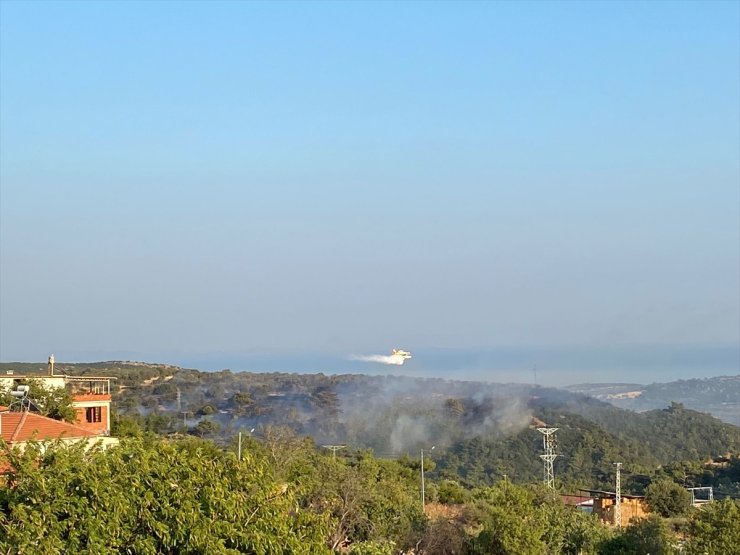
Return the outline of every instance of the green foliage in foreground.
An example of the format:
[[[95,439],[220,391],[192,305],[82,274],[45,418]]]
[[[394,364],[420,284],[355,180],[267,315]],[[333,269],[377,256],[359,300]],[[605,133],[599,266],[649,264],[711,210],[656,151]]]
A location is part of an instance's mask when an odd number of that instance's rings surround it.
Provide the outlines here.
[[[670,533],[664,520],[657,516],[652,516],[636,520],[620,534],[603,544],[600,549],[601,555],[671,555],[676,553],[676,546],[677,539]]]
[[[731,554],[731,553],[740,554],[740,507],[737,501],[726,499],[721,501],[709,504],[696,514],[689,524],[689,540],[686,547],[686,553],[690,555],[700,555],[716,553]]]
[[[22,454],[0,443],[0,463],[12,467],[5,485],[0,488],[0,553],[261,554],[296,554],[347,553],[359,555],[479,555],[610,555],[673,554],[681,542],[666,520],[657,515],[636,521],[623,530],[612,530],[594,517],[565,506],[554,492],[541,486],[519,486],[503,481],[493,486],[466,490],[451,479],[434,488],[450,505],[437,504],[434,509],[448,514],[429,518],[421,511],[418,486],[418,468],[413,460],[393,461],[377,459],[369,452],[353,452],[334,458],[285,429],[268,429],[262,442],[246,437],[240,462],[233,452],[223,451],[209,441],[192,438],[167,440],[144,434],[122,440],[120,446],[104,451],[76,446],[30,444]],[[682,525],[686,554],[695,555],[736,553],[740,540],[740,510],[736,502],[727,500],[689,511]]]
[[[469,540],[467,552],[472,555],[505,554],[535,555],[547,553],[570,554],[596,554],[601,543],[612,535],[607,527],[598,522],[595,516],[586,514],[565,506],[553,492],[541,486],[520,487],[505,482],[493,487],[476,490],[472,508],[481,531]]]
[[[296,510],[296,500],[291,488],[274,480],[267,462],[249,457],[239,463],[231,453],[221,452],[208,443],[192,440],[179,442],[131,440],[109,451],[95,451],[84,454],[81,447],[66,448],[56,446],[42,453],[38,445],[32,445],[22,454],[6,451],[13,470],[7,479],[10,487],[0,490],[0,551],[9,553],[12,547],[22,553],[138,553],[142,554],[225,553],[292,553],[319,554],[325,552],[326,519],[312,512]]]

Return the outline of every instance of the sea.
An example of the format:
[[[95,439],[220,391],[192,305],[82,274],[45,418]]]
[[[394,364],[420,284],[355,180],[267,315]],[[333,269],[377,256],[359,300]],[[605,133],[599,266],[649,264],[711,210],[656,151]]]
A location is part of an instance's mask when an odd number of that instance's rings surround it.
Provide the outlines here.
[[[541,346],[470,348],[441,348],[406,345],[395,346],[412,352],[412,358],[399,365],[362,361],[355,358],[390,354],[390,348],[347,353],[289,352],[254,351],[237,353],[169,354],[162,362],[205,371],[218,371],[226,369],[234,371],[342,374],[401,375],[416,377],[506,383],[527,383],[556,387],[586,383],[626,383],[645,384],[740,374],[740,344],[734,345],[695,346],[679,345]]]

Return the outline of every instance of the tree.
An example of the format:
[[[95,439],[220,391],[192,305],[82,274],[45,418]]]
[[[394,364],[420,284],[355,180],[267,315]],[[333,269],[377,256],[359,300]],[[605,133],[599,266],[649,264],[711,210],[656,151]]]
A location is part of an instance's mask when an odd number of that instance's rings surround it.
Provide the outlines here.
[[[561,517],[563,524],[563,536],[558,550],[553,552],[570,555],[590,555],[600,553],[599,546],[611,536],[609,528],[598,520],[596,515],[583,513],[571,507],[564,507],[565,510]],[[553,545],[547,544],[552,549]]]
[[[250,407],[254,402],[248,392],[236,392],[231,399],[232,411],[235,416],[240,417],[248,416],[250,412]]]
[[[143,439],[123,439],[119,447],[107,451],[97,450],[85,451],[82,445],[67,447],[60,443],[41,449],[41,444],[29,443],[24,452],[0,446],[0,459],[9,464],[8,488],[0,488],[0,553],[144,553],[172,555],[180,553],[262,553],[329,554],[323,542],[327,532],[325,516],[298,508],[295,494],[290,485],[276,481],[265,459],[249,454],[241,461],[215,447],[212,443],[192,438],[181,441]]]
[[[557,493],[541,484],[525,486],[534,496],[533,503],[544,525],[544,532],[541,539],[545,544],[549,553],[556,553],[566,555],[584,555],[597,553],[599,545],[611,535],[609,528],[598,520],[596,515],[583,513],[574,507],[566,506]]]
[[[64,387],[45,387],[42,383],[37,380],[30,379],[24,384],[29,386],[28,398],[30,399],[41,415],[57,420],[61,420],[73,423],[76,422],[76,412],[72,405],[73,399],[69,392]],[[8,394],[2,399],[4,403],[9,404],[16,400]]]
[[[686,514],[691,505],[691,496],[690,492],[671,480],[665,478],[652,481],[645,491],[645,497],[649,507],[654,512],[664,517],[680,516]]]
[[[689,523],[689,539],[686,546],[686,554],[691,555],[702,555],[718,553],[726,554],[737,553],[740,548],[740,507],[737,500],[727,499],[707,504],[695,512]]]
[[[447,504],[463,504],[469,497],[469,493],[457,482],[453,480],[443,480],[438,487],[438,498],[440,503]]]
[[[462,522],[451,521],[446,518],[442,517],[431,520],[428,524],[423,537],[419,546],[419,553],[431,555],[458,555],[463,552],[467,537]]]
[[[532,509],[534,495],[523,488],[507,483],[502,484],[476,492],[476,502],[472,508],[478,512],[483,531],[469,541],[469,555],[538,555],[544,552],[545,546],[541,539],[546,528],[536,511]]]
[[[327,542],[333,551],[348,545],[359,553],[372,552],[381,546],[385,549],[392,544],[403,548],[414,544],[421,535],[424,517],[421,509],[417,479],[413,471],[395,461],[385,461],[374,458],[368,453],[357,453],[349,458],[334,458],[327,455],[320,455],[315,453],[304,455],[303,462],[296,458],[291,464],[296,480],[304,485],[303,503],[316,512],[329,514],[331,527]]]
[[[665,521],[656,514],[651,516],[634,520],[621,534],[603,543],[599,549],[599,553],[605,555],[671,555],[677,552],[675,546],[677,540],[669,531]]]
[[[111,433],[114,437],[135,437],[140,436],[143,432],[142,428],[139,422],[136,418],[118,413],[117,411],[114,411],[111,416],[111,422],[112,426]]]
[[[203,437],[208,435],[212,435],[218,432],[220,425],[216,422],[206,419],[202,419],[195,427],[195,431],[198,436]]]

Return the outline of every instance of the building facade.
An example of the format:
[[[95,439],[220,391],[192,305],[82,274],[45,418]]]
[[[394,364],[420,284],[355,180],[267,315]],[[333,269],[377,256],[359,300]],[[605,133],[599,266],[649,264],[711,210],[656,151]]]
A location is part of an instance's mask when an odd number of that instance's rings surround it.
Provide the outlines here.
[[[77,416],[75,424],[80,427],[97,435],[109,435],[111,428],[111,382],[116,378],[104,376],[69,376],[56,373],[54,367],[54,356],[50,355],[48,363],[47,373],[32,375],[16,375],[11,372],[0,377],[0,388],[10,392],[19,385],[32,380],[46,389],[65,388],[70,394],[72,398],[72,404]]]

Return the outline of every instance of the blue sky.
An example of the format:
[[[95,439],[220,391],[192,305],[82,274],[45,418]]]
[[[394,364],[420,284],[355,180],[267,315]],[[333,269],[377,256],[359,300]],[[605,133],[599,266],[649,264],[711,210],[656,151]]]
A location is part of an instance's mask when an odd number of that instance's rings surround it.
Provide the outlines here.
[[[1,2],[0,13],[0,360],[42,360],[51,351],[61,360],[130,357],[153,360],[249,354],[320,353],[338,357],[399,347],[414,349],[518,348],[523,346],[738,345],[740,338],[740,5],[734,2],[574,3],[439,3],[57,2]]]

